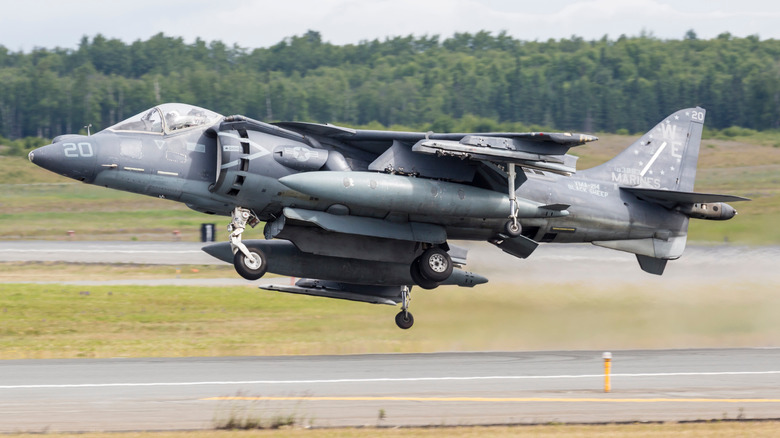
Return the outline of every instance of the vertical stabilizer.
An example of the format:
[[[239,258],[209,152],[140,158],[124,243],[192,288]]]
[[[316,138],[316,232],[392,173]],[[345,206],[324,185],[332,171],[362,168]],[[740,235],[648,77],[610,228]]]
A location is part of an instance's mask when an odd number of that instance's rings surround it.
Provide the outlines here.
[[[622,187],[632,187],[679,191],[693,191],[702,131],[706,111],[699,107],[680,110],[671,114],[627,148],[611,160],[599,166],[578,173],[589,178],[611,181]]]

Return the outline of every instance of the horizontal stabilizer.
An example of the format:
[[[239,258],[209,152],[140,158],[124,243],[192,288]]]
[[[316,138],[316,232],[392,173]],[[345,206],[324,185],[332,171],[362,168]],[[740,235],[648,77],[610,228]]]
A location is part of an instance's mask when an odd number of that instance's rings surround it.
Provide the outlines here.
[[[750,201],[750,199],[731,195],[701,193],[676,191],[657,189],[626,187],[621,187],[621,190],[628,192],[640,199],[670,207],[683,204],[711,203],[718,202],[727,202]]]

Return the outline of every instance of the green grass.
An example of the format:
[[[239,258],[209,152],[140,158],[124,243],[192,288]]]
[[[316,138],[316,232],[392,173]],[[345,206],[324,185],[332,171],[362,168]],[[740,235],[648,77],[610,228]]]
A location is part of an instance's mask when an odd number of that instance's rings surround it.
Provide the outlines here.
[[[415,291],[412,311],[417,315],[415,327],[408,331],[398,330],[392,319],[398,308],[262,291],[252,287],[184,287],[82,286],[19,284],[4,283],[0,295],[0,359],[29,358],[190,356],[318,354],[344,354],[488,350],[593,349],[755,346],[777,346],[780,338],[780,298],[773,286],[754,282],[720,282],[689,287],[681,294],[678,282],[618,283],[607,286],[591,284],[549,284],[529,281],[520,286],[490,283],[475,289],[444,287],[431,291]]]
[[[0,262],[0,283],[26,282],[34,280],[40,282],[69,282],[82,280],[86,278],[92,281],[105,281],[119,279],[166,279],[177,278],[184,279],[231,278],[237,275],[232,265],[228,264],[208,265],[154,265],[132,264],[70,263],[48,262]],[[275,274],[266,274],[270,278]]]
[[[9,240],[15,239],[56,240],[69,238],[69,231],[75,232],[70,239],[83,240],[168,240],[173,239],[189,241],[196,241],[200,239],[200,225],[205,222],[213,223],[228,222],[226,218],[207,216],[196,212],[176,209],[112,211],[100,211],[86,206],[84,211],[62,212],[27,212],[0,214],[0,239]],[[173,233],[179,231],[178,237]],[[218,231],[225,227],[219,226]]]
[[[165,200],[88,185],[55,175],[35,166],[24,158],[0,156],[0,239],[30,239],[135,240],[166,240],[174,238],[173,232],[177,230],[181,233],[178,238],[182,240],[197,241],[200,237],[200,224],[205,223],[217,223],[222,230],[227,223],[228,218],[205,215],[191,210],[182,204]],[[72,237],[68,237],[68,231],[76,232]]]

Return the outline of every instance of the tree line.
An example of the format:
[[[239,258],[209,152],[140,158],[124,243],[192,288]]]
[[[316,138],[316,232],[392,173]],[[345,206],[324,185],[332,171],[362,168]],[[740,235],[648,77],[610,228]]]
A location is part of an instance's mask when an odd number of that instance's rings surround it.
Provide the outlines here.
[[[440,36],[397,37],[338,46],[324,41],[318,32],[312,31],[288,38],[268,48],[249,49],[198,39],[189,45],[181,38],[161,34],[129,44],[102,36],[83,37],[77,49],[37,48],[29,52],[13,52],[0,45],[0,136],[10,139],[53,136],[83,131],[91,123],[93,133],[162,102],[186,102],[226,114],[242,114],[265,121],[294,120],[361,126],[443,131],[529,130],[540,125],[551,129],[591,132],[642,132],[676,109],[697,105],[708,109],[706,126],[717,129],[737,126],[759,130],[776,129],[780,123],[780,41],[749,36],[741,39],[726,33],[704,41],[691,30],[680,40],[661,40],[649,35],[587,41],[579,37],[544,41],[523,41],[499,32],[459,33],[443,40]]]

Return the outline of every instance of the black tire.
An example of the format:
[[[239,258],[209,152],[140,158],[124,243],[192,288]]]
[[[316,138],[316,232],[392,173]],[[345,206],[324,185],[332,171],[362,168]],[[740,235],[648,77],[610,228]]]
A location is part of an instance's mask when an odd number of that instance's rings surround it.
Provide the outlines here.
[[[412,314],[407,311],[401,311],[396,315],[395,320],[398,327],[405,330],[411,328],[414,323],[414,319]]]
[[[425,251],[420,257],[419,266],[421,275],[427,279],[439,283],[448,279],[452,273],[453,269],[452,260],[447,252],[438,247],[433,247]]]
[[[422,275],[420,272],[420,257],[417,257],[410,266],[410,273],[411,277],[415,284],[423,289],[430,290],[435,289],[439,284],[424,277]]]
[[[510,237],[516,237],[520,236],[522,232],[522,228],[519,222],[515,222],[512,218],[505,223],[504,228],[504,232]]]
[[[240,250],[235,253],[234,258],[234,266],[237,273],[244,278],[248,280],[256,280],[262,277],[267,272],[267,260],[265,255],[261,250],[255,249],[249,249],[250,254],[253,256],[253,259],[248,259]]]

